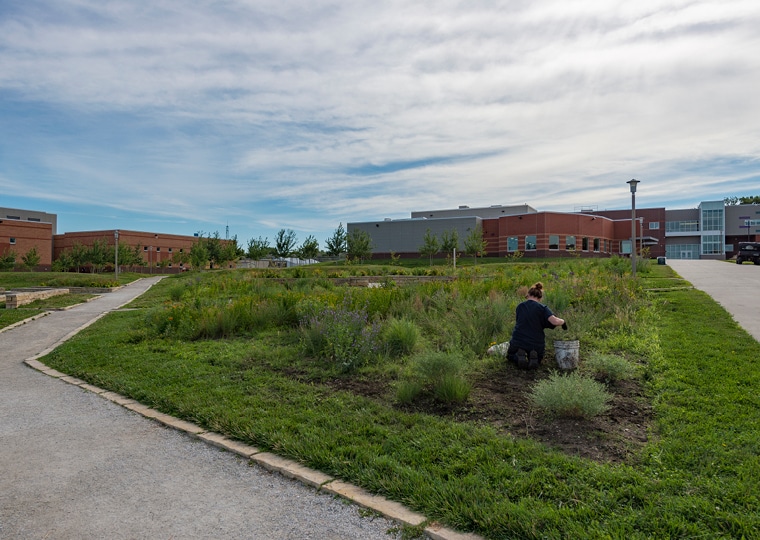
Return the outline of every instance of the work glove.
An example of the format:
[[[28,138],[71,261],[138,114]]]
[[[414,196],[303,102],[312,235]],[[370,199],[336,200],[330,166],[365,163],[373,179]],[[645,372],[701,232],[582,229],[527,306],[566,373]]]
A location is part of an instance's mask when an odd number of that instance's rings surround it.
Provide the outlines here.
[[[568,328],[567,324],[566,322],[562,324],[562,328],[563,330],[567,330]]]

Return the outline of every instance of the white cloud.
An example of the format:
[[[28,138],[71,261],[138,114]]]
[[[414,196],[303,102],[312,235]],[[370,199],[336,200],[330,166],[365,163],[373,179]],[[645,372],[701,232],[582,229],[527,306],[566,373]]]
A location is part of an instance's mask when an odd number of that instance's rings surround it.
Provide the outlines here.
[[[45,174],[26,179],[23,166],[0,169],[5,185],[68,201],[79,198],[94,205],[114,204],[129,211],[182,216],[251,213],[263,228],[291,219],[306,231],[328,223],[404,215],[417,208],[516,202],[561,209],[576,192],[581,204],[628,205],[625,181],[633,176],[652,183],[651,193],[663,200],[680,198],[684,182],[709,198],[722,197],[726,178],[744,178],[710,166],[713,160],[750,161],[760,153],[760,112],[754,92],[760,85],[760,6],[751,1],[645,0],[638,2],[507,1],[462,3],[452,2],[195,2],[192,6],[173,0],[144,3],[85,0],[31,0],[14,8],[0,9],[0,92],[29,109],[23,158]],[[74,125],[50,125],[48,110],[64,111]],[[19,152],[22,145],[0,130],[0,144]],[[704,166],[703,171],[681,171],[690,164]]]

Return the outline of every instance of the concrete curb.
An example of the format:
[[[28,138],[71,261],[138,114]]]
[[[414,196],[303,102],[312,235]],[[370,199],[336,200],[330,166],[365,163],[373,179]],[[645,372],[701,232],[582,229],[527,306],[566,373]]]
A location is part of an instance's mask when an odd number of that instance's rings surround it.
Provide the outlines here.
[[[469,533],[463,534],[434,523],[429,523],[426,517],[410,510],[401,504],[378,495],[374,495],[361,488],[342,481],[293,461],[228,438],[215,432],[210,432],[195,424],[171,416],[146,406],[134,400],[90,384],[78,378],[67,375],[49,367],[38,360],[77,332],[73,332],[49,349],[24,361],[26,365],[40,372],[98,395],[129,410],[212,445],[235,454],[271,471],[303,483],[318,490],[338,496],[373,511],[401,524],[413,527],[423,526],[424,533],[433,540],[482,540],[482,537]],[[88,327],[94,320],[82,327]]]
[[[46,310],[46,311],[22,320],[5,327],[0,328],[0,333],[4,332],[11,329],[27,324],[40,318],[49,315],[53,310]]]

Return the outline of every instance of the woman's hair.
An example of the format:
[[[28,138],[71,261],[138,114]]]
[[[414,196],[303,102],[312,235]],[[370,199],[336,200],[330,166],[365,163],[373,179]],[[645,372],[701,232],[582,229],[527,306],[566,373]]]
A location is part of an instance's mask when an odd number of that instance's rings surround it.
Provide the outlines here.
[[[535,298],[541,299],[543,295],[543,285],[541,282],[537,282],[529,289],[528,294],[528,296],[531,296]]]

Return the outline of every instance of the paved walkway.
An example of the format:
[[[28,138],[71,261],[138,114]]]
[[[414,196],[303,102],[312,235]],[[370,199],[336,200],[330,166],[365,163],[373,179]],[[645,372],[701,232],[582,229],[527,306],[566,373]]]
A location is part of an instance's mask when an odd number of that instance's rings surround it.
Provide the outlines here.
[[[760,341],[760,267],[752,264],[745,264],[739,265],[725,261],[707,260],[668,260],[667,263],[682,277],[688,281],[696,288],[705,292],[722,305],[746,331],[752,335],[756,340]]]
[[[149,288],[158,278],[147,278],[69,310],[56,312],[0,333],[0,539],[140,539],[144,538],[307,539],[366,539],[389,540],[388,529],[399,524],[383,517],[362,517],[359,507],[335,496],[341,495],[371,508],[390,509],[385,515],[401,516],[403,523],[419,523],[423,518],[394,503],[370,496],[354,487],[250,447],[240,446],[190,424],[181,422],[55,372],[44,373],[30,368],[24,361],[48,351],[102,315],[120,307]],[[433,538],[470,538],[445,530],[427,529]],[[231,448],[228,453],[208,442]],[[30,364],[44,370],[35,359]],[[142,415],[155,416],[160,422]]]

